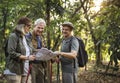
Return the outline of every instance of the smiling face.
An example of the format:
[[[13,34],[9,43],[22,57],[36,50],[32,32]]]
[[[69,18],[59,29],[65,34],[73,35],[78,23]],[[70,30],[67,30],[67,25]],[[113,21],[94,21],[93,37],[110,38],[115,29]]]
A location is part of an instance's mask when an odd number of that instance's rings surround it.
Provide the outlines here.
[[[45,27],[45,24],[41,22],[42,23],[40,23],[36,25],[35,24],[34,30],[33,30],[36,36],[40,36],[43,32]]]
[[[73,31],[69,28],[71,27],[65,26],[63,26],[62,29],[62,33],[65,38],[69,37],[73,34],[71,32]]]
[[[29,32],[31,27],[31,23],[27,23],[29,24],[26,24],[24,28],[24,32],[25,34]]]

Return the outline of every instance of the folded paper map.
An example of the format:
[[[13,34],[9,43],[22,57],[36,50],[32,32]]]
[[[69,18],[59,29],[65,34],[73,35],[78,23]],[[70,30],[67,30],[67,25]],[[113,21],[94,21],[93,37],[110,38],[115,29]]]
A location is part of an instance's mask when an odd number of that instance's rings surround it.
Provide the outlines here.
[[[45,61],[52,59],[52,58],[57,56],[57,53],[53,52],[54,51],[49,50],[46,48],[42,48],[39,50],[38,51],[36,54],[36,60]]]

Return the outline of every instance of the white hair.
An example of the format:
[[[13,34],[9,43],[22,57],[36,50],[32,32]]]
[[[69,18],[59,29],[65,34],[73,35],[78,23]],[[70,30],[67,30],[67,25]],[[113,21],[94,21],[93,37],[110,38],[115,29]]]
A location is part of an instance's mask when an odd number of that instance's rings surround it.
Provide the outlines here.
[[[46,25],[46,23],[44,19],[41,18],[37,19],[34,23],[34,25],[41,24],[39,23],[44,23],[45,27]]]

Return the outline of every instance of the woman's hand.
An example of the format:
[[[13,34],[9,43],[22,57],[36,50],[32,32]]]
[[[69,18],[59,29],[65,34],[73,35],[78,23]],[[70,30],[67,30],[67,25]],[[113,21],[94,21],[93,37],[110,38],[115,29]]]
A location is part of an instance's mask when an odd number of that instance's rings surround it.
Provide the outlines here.
[[[35,55],[30,55],[26,58],[28,59],[26,60],[33,61],[36,59]]]
[[[36,59],[35,55],[30,55],[28,56],[22,55],[18,57],[23,60],[27,60],[32,61]]]

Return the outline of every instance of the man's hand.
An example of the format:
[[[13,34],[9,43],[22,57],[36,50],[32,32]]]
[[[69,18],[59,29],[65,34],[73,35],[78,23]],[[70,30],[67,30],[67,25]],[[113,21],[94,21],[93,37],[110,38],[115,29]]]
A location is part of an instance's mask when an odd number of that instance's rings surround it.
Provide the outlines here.
[[[58,55],[61,55],[61,53],[62,52],[58,51],[53,52]]]

